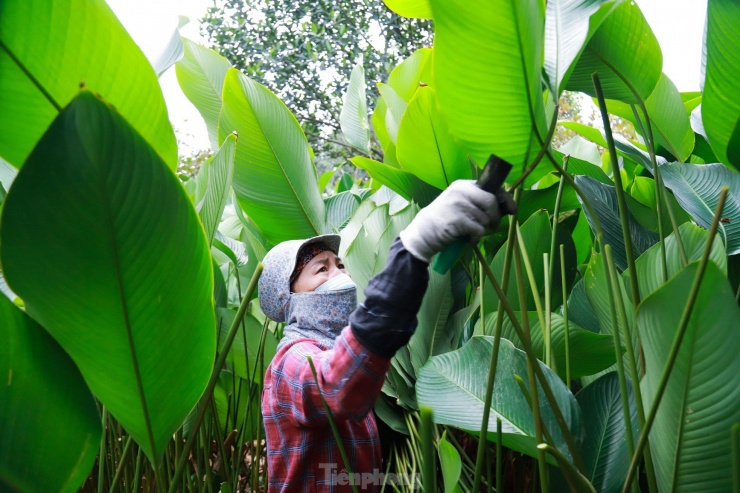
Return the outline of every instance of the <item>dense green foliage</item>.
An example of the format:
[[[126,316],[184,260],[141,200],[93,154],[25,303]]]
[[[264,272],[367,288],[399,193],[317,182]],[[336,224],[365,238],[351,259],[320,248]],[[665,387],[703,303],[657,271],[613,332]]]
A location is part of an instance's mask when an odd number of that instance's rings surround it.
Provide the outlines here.
[[[740,6],[719,0],[709,0],[703,93],[680,93],[661,69],[661,48],[636,4],[617,0],[494,0],[486,9],[464,0],[388,0],[386,4],[400,14],[435,20],[434,47],[411,45],[413,26],[379,6],[354,9],[366,24],[355,30],[333,18],[355,5],[325,6],[326,19],[306,21],[306,6],[284,6],[263,19],[237,14],[237,25],[252,27],[269,43],[269,24],[303,25],[284,41],[313,51],[328,29],[342,36],[322,56],[343,52],[342,105],[286,82],[285,103],[269,89],[275,56],[264,43],[253,45],[254,60],[235,49],[231,60],[176,35],[167,57],[150,66],[103,1],[7,0],[0,2],[0,292],[0,372],[0,491],[140,491],[264,491],[267,473],[259,404],[263,376],[283,329],[260,313],[254,286],[266,251],[280,241],[336,231],[342,236],[341,255],[361,290],[385,264],[389,245],[418,212],[456,178],[476,178],[490,153],[514,164],[507,181],[520,209],[444,274],[432,270],[415,335],[394,357],[374,413],[393,430],[388,467],[401,474],[423,473],[425,488],[454,492],[505,487],[509,491],[728,491],[738,487],[740,424],[740,337],[740,197],[738,121]],[[166,119],[157,77],[178,59],[176,70],[182,89],[206,120],[213,155],[192,178],[180,182],[175,173],[174,134]],[[325,114],[359,152],[350,159],[372,180],[360,184],[350,175],[317,174],[315,150],[291,109],[297,100]],[[552,141],[563,90],[593,94],[602,109],[634,125],[638,139],[613,136],[609,124],[602,131],[575,121],[560,124],[579,135],[555,150]],[[402,40],[387,57],[356,62],[355,36],[381,17],[403,27],[398,31],[379,23],[387,39]],[[283,73],[286,81],[323,67],[318,56]],[[411,54],[391,69],[391,61],[402,52]],[[382,77],[375,94],[365,81]]]

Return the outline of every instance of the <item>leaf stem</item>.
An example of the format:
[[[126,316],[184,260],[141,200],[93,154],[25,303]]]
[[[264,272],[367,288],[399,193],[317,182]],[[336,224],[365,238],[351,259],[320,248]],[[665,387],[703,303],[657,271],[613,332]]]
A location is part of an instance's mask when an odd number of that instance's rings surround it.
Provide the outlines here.
[[[597,97],[604,127],[604,131],[607,142],[609,154],[614,170],[614,176],[615,188],[624,241],[632,295],[633,306],[638,307],[640,300],[640,296],[631,235],[630,230],[628,211],[626,203],[625,194],[617,155],[609,120],[607,108],[598,73],[592,73],[592,79]]]
[[[564,248],[564,244],[560,243],[560,260],[561,282],[563,301],[564,336],[565,340],[565,361],[566,385],[570,390],[571,382],[570,348],[569,339],[569,323],[568,318],[567,295],[565,271]]]
[[[728,187],[723,187],[720,194],[716,211],[710,230],[710,235],[698,268],[686,305],[681,317],[678,329],[670,350],[668,358],[655,393],[655,397],[646,420],[645,426],[641,431],[640,438],[631,462],[627,477],[623,486],[622,492],[626,493],[634,479],[639,459],[647,443],[649,433],[656,416],[672,370],[677,358],[683,338],[687,330],[691,314],[696,301],[712,248],[728,192]]]
[[[420,418],[420,426],[421,434],[420,438],[422,450],[422,463],[423,485],[423,491],[430,493],[436,493],[437,489],[436,481],[437,477],[436,470],[436,462],[434,457],[435,447],[434,426],[432,418],[433,413],[431,408],[422,405],[419,410]]]

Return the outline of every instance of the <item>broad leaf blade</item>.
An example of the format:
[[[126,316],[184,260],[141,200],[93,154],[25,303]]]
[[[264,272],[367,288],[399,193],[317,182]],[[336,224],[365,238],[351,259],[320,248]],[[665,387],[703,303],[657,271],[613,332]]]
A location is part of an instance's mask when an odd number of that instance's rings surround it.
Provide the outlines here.
[[[364,69],[361,61],[353,68],[339,119],[341,129],[345,137],[350,144],[365,152],[368,152],[370,134],[366,98]]]
[[[2,441],[0,448],[0,491],[48,491],[75,492],[82,484],[93,466],[100,441],[101,432],[100,419],[94,400],[75,364],[58,344],[40,326],[4,297],[0,295],[0,335],[4,341],[0,348],[0,373],[3,377],[3,383],[0,387],[0,434]],[[43,437],[42,447],[34,437]]]
[[[574,63],[583,50],[587,42],[604,20],[622,0],[552,0],[547,3],[545,31],[545,51],[544,68],[548,79],[550,92],[559,96],[565,83],[574,67]]]
[[[423,87],[418,89],[405,111],[399,127],[397,141],[397,158],[402,169],[415,175],[422,180],[435,187],[443,190],[452,182],[458,179],[471,179],[471,168],[464,152],[453,140],[449,133],[446,122],[437,109],[436,94],[432,87]]]
[[[386,6],[391,10],[402,16],[411,18],[432,19],[432,12],[428,0],[383,0]]]
[[[199,213],[206,233],[206,237],[210,245],[216,232],[230,193],[233,173],[236,135],[228,135],[218,152],[207,165],[208,184]]]
[[[566,85],[566,89],[585,93],[595,96],[592,74],[598,72],[605,97],[630,103],[644,101],[652,92],[662,73],[662,54],[657,40],[636,3],[630,1],[621,3],[601,25],[591,38],[579,59]]]
[[[354,165],[367,171],[372,178],[383,184],[408,200],[413,200],[423,207],[427,205],[439,195],[440,190],[426,183],[414,175],[395,167],[367,158],[359,156],[349,159]]]
[[[490,362],[493,340],[491,336],[475,336],[459,350],[432,357],[419,373],[416,388],[419,405],[427,405],[433,409],[435,422],[454,426],[476,434],[480,432],[486,385],[485,370]],[[496,417],[502,419],[503,445],[531,456],[536,456],[533,413],[514,377],[518,375],[526,378],[527,372],[526,356],[510,342],[504,339],[500,345],[497,371],[488,430],[488,440],[496,440]],[[542,369],[569,428],[574,435],[578,435],[580,424],[580,412],[574,398],[557,375],[541,363]],[[538,390],[541,416],[559,450],[567,452],[567,447],[544,393],[538,383]]]
[[[62,109],[77,95],[82,85],[104,96],[138,132],[173,170],[177,163],[177,145],[157,77],[144,55],[103,0],[32,0],[28,1],[3,1],[0,5],[0,107],[0,154],[16,167],[20,167],[59,112],[48,99],[52,99]],[[28,76],[34,77],[37,87]]]
[[[719,160],[740,170],[740,100],[737,96],[737,85],[740,78],[740,50],[738,50],[738,40],[740,36],[740,6],[737,2],[710,0],[708,4],[705,45],[706,61],[706,75],[704,84],[701,114],[707,138]]]
[[[307,140],[297,121],[282,101],[266,88],[234,69],[230,69],[225,79],[218,137],[222,140],[234,130],[239,136],[236,147],[233,187],[240,205],[271,243],[278,243],[285,240],[310,237],[321,234],[325,229],[325,207],[318,190],[318,181],[309,151]]]
[[[219,116],[222,104],[222,91],[226,74],[231,65],[225,58],[213,51],[183,37],[184,56],[176,65],[176,73],[179,84],[184,94],[200,113],[206,124],[211,145],[214,151],[219,148],[218,128],[219,124]]]
[[[517,1],[497,0],[490,2],[482,9],[475,3],[462,0],[431,0],[435,26],[434,55],[434,71],[439,105],[448,122],[451,133],[460,139],[475,161],[483,164],[492,152],[513,164],[514,169],[509,179],[513,180],[536,154],[546,134],[543,98],[540,84],[543,54],[544,20],[544,3],[536,0]]]
[[[581,455],[584,460],[587,477],[597,491],[604,493],[615,493],[620,492],[629,467],[630,458],[628,454],[626,434],[628,427],[625,423],[617,372],[611,372],[602,376],[579,392],[576,397],[583,414],[583,425],[585,438],[580,446]],[[636,441],[638,436],[637,411],[633,395],[632,386],[628,380],[627,389],[630,421],[629,429]]]
[[[2,265],[10,285],[24,301],[29,314],[41,323],[74,360],[92,391],[140,445],[152,461],[158,462],[166,444],[200,397],[210,376],[216,347],[211,260],[201,224],[179,181],[163,161],[115,110],[85,90],[56,119],[22,168],[4,205],[0,235],[2,239]]]
[[[671,190],[679,203],[694,219],[702,227],[709,228],[714,217],[714,213],[718,204],[719,193],[723,187],[728,186],[730,190],[721,216],[729,221],[720,221],[718,231],[724,242],[728,255],[733,255],[740,252],[740,175],[721,164],[693,165],[681,163],[672,163],[660,167],[662,178],[667,188]]]
[[[740,339],[737,334],[740,311],[726,277],[713,262],[709,262],[674,366],[650,434],[650,444],[660,444],[651,448],[658,483],[668,490],[714,492],[732,490],[731,426],[740,420],[740,360],[736,357],[740,350]],[[685,307],[698,269],[696,261],[688,266],[668,283],[643,301],[637,312],[637,320],[644,351],[646,370],[642,384],[643,398],[646,406],[651,405],[682,315],[683,309],[666,309],[666,307]]]

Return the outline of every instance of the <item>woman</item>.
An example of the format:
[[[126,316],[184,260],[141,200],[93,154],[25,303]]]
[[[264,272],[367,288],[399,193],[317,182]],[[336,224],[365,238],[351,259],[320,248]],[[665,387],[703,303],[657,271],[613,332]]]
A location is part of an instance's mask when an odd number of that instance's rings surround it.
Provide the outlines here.
[[[468,237],[477,242],[483,235],[486,227],[497,228],[501,215],[515,212],[515,205],[507,193],[499,198],[480,189],[472,181],[456,181],[432,203],[421,211],[393,243],[384,270],[370,280],[365,291],[365,301],[357,308],[356,288],[338,255],[340,238],[336,235],[324,235],[305,240],[286,241],[276,246],[263,259],[264,270],[259,283],[259,298],[263,312],[274,321],[286,323],[283,338],[265,376],[262,408],[266,433],[269,492],[329,492],[350,491],[352,482],[362,491],[375,491],[382,482],[380,445],[375,417],[371,410],[379,394],[392,357],[398,349],[407,343],[417,325],[416,317],[428,283],[428,265],[431,258],[454,240]],[[321,399],[322,395],[331,410],[350,464],[344,465]],[[318,376],[315,380],[306,357],[311,356]]]

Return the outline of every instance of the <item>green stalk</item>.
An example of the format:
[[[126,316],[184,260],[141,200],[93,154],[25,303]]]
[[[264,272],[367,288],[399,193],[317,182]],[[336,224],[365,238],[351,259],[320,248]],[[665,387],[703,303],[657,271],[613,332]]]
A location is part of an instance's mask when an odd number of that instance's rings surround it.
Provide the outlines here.
[[[107,408],[103,405],[102,412],[102,425],[103,431],[101,439],[100,450],[98,460],[98,478],[97,491],[103,491],[104,479],[105,474],[104,472],[104,468],[106,460],[106,449],[108,430],[107,421],[108,415]]]
[[[640,386],[640,376],[638,372],[637,359],[632,344],[632,335],[628,323],[625,305],[623,300],[617,272],[613,260],[611,249],[606,249],[606,259],[610,275],[613,281],[613,288],[623,331],[621,336],[625,342],[628,363],[637,412],[639,429],[643,429],[645,422],[645,417]],[[654,468],[649,443],[647,443],[645,449],[645,466],[648,482],[649,491],[652,493],[657,493],[658,491]],[[628,425],[627,430],[628,438],[633,440],[631,429]]]
[[[537,389],[536,378],[534,374],[533,365],[538,365],[538,362],[527,359],[527,371],[530,388],[531,397],[530,404],[532,409],[535,428],[535,436],[537,443],[543,443],[542,422],[539,410],[539,401]],[[517,237],[520,247],[514,250],[514,262],[517,279],[518,291],[520,302],[520,306],[526,307],[526,296],[521,262],[522,252],[521,238],[517,228]],[[540,489],[542,493],[547,493],[548,489],[547,466],[544,451],[538,450],[537,455],[539,473],[541,478],[540,485]],[[531,344],[531,338],[527,310],[521,310],[523,334],[526,339],[528,344]]]
[[[477,492],[480,488],[482,475],[482,466],[484,461],[489,421],[493,387],[496,375],[498,355],[500,344],[503,321],[503,313],[502,308],[504,300],[499,298],[494,336],[493,348],[490,361],[482,419],[476,458],[476,464],[474,476],[473,491]],[[508,289],[511,261],[515,244],[515,237],[518,214],[513,214],[510,218],[507,245],[504,262],[503,285],[504,290]],[[483,274],[489,268],[479,250],[476,250]],[[517,205],[521,197],[521,189],[515,189],[514,194],[514,199]],[[485,318],[482,322],[485,331]]]
[[[665,205],[674,234],[683,266],[688,265],[688,259],[684,247],[682,239],[679,234],[679,229],[672,206],[665,197],[665,188],[655,154],[655,143],[652,128],[646,106],[644,101],[640,100],[639,104],[645,117],[647,134],[643,131],[646,129],[642,126],[642,122],[633,105],[633,111],[642,131],[642,134],[646,136],[648,145],[647,146],[656,182],[657,206],[658,206],[659,222],[658,222],[662,237],[662,206]],[[667,283],[667,266],[664,271],[665,279]]]
[[[731,428],[731,439],[733,472],[733,493],[740,493],[740,423],[735,423]]]
[[[549,154],[548,151],[549,145],[552,139],[557,123],[558,112],[559,106],[556,104],[547,135],[544,141],[539,140],[542,139],[537,131],[537,136],[541,146],[539,151],[532,163],[511,186],[508,191],[510,192],[518,188],[533,171],[545,155]]]
[[[554,274],[554,267],[556,250],[555,250],[557,231],[563,192],[564,192],[565,180],[561,178],[558,187],[553,213],[551,241],[550,247],[549,260],[545,267],[547,272],[546,287],[546,314],[548,337],[551,332],[551,310],[552,304],[551,293],[549,292],[550,284]],[[567,173],[570,155],[565,155],[563,161],[563,168]],[[563,272],[562,267],[563,263],[562,258],[562,244],[561,247],[561,272]],[[565,288],[562,290],[565,292]]]
[[[128,456],[132,448],[133,442],[132,437],[129,435],[127,438],[117,469],[110,488],[109,493],[115,493],[116,490],[121,478],[122,473],[126,464],[127,464]]]
[[[502,455],[503,451],[502,442],[503,438],[502,431],[502,422],[500,417],[497,417],[497,431],[496,454],[496,493],[503,493],[503,486],[502,463]]]
[[[534,408],[532,403],[530,390],[529,390],[520,375],[514,374],[514,378],[518,385],[530,409],[532,409],[534,415]],[[544,441],[548,443],[553,444],[554,442],[548,428],[542,420],[540,420],[542,427],[542,434],[545,440]]]
[[[186,443],[180,456],[173,476],[173,480],[170,485],[169,493],[175,493],[177,484],[184,471],[186,462],[201,424],[209,402],[212,398],[215,387],[218,381],[221,369],[224,365],[240,324],[245,314],[263,268],[260,262],[255,269],[254,273],[247,290],[238,310],[223,346],[222,350],[218,357],[214,366],[214,369],[202,399],[200,409],[189,438]]]
[[[434,445],[435,440],[434,435],[434,426],[432,418],[432,409],[426,406],[420,406],[420,418],[422,457],[423,490],[428,493],[436,493],[437,489],[436,481],[437,477],[436,472],[436,463],[434,457],[435,448]]]
[[[498,282],[487,264],[483,261],[484,271],[491,282],[518,336],[522,341],[525,353],[529,359],[533,362],[533,368],[552,410],[573,458],[580,471],[584,469],[578,450],[553,393],[539,365],[536,363],[537,359],[531,346],[524,336],[521,326],[517,320],[513,310],[507,300]],[[479,260],[484,259],[480,251],[477,247],[473,250]]]
[[[551,342],[551,300],[550,277],[547,275],[550,264],[550,258],[548,253],[543,253],[543,260],[545,276],[544,282],[545,284],[545,329],[543,333],[545,344],[546,364],[555,371],[557,371],[555,363],[552,357]]]
[[[134,472],[133,486],[131,491],[135,492],[139,492],[139,485],[141,478],[141,468],[143,460],[143,454],[141,448],[139,448],[137,454],[136,464]]]
[[[315,382],[319,391],[319,395],[326,413],[329,424],[340,452],[341,457],[343,461],[348,474],[352,479],[353,473],[342,440],[342,438],[337,428],[331,411],[326,401],[321,393],[316,371],[311,355],[306,355]],[[354,483],[354,481],[350,481],[350,484],[354,493],[358,493],[357,487]]]
[[[536,311],[541,328],[544,332],[545,322],[541,302],[536,282],[531,264],[523,240],[519,226],[517,225],[517,241],[519,248],[518,253],[523,261],[524,266],[530,285],[530,289],[533,295]],[[522,313],[527,311],[526,303],[520,305],[522,308]]]
[[[622,492],[626,493],[634,479],[639,460],[647,443],[649,433],[655,418],[672,370],[675,364],[682,341],[687,329],[690,318],[706,268],[728,192],[728,187],[723,187],[720,193],[718,204],[710,230],[710,235],[705,249],[684,310],[679,325],[678,330],[672,344],[667,361],[660,379],[651,408],[646,420],[645,426],[641,432],[637,447],[632,459],[626,480]]]
[[[593,73],[592,78],[600,109],[610,157],[614,167],[614,174],[615,188],[624,241],[631,287],[633,306],[638,307],[640,300],[640,296],[632,242],[629,225],[629,219],[622,179],[615,147],[608,116],[607,108],[599,78],[598,73]],[[662,236],[660,241],[663,242]]]
[[[484,267],[480,266],[479,279],[479,285],[480,313],[479,318],[480,316],[481,323],[482,333],[488,335],[486,332],[485,316],[484,301],[484,290],[485,278],[482,272]]]
[[[565,340],[565,359],[566,381],[567,386],[570,390],[571,382],[570,350],[569,339],[569,323],[568,318],[567,295],[565,271],[564,248],[564,244],[560,244],[560,260],[561,282],[563,301],[564,336]]]
[[[556,460],[568,482],[572,492],[581,493],[596,493],[596,492],[593,486],[572,464],[563,454],[554,447],[550,445],[542,443],[537,446],[538,450],[544,451],[553,456]]]

